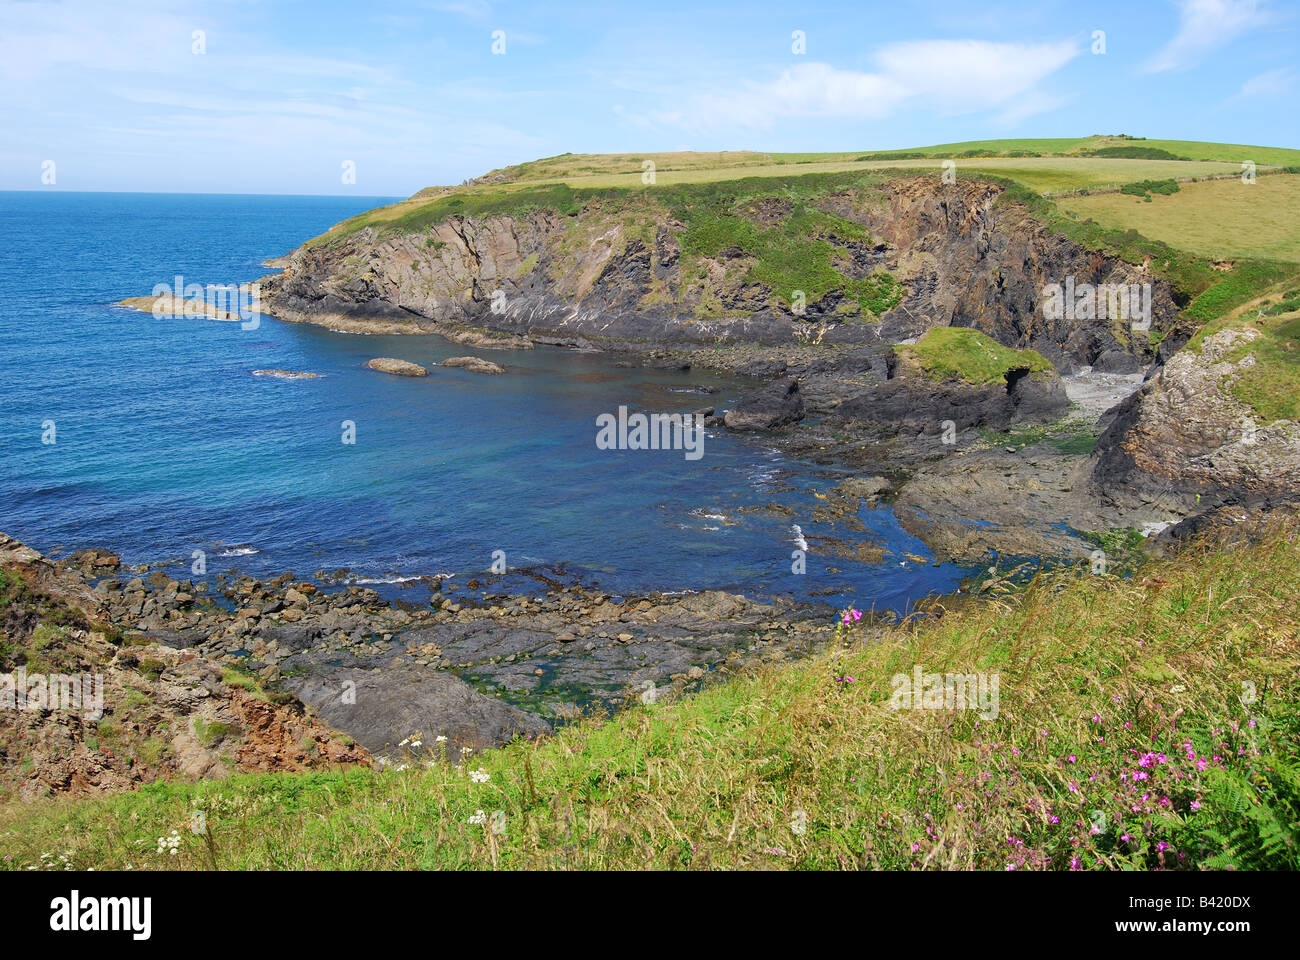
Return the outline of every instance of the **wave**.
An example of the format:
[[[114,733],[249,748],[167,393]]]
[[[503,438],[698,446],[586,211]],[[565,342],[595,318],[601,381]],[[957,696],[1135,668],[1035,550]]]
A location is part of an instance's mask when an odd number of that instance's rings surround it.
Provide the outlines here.
[[[237,546],[222,548],[212,553],[213,557],[222,558],[249,556],[259,554],[260,550],[250,545]]]

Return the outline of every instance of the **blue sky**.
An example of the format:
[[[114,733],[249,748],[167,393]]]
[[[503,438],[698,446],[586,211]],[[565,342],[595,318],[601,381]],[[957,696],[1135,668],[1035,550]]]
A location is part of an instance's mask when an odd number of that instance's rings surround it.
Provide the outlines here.
[[[1172,0],[980,2],[734,3],[496,3],[489,0],[311,2],[79,0],[0,2],[0,189],[34,189],[405,195],[429,184],[454,183],[507,164],[560,153],[741,149],[785,151],[875,150],[996,137],[1078,136],[1105,133],[1299,147],[1300,5],[1292,0]],[[54,184],[41,184],[47,160],[54,162]],[[504,53],[493,53],[495,30],[504,34]],[[1093,53],[1098,30],[1105,33],[1105,53]],[[355,183],[343,182],[346,162],[354,164]],[[794,31],[804,34],[804,53],[795,53]]]

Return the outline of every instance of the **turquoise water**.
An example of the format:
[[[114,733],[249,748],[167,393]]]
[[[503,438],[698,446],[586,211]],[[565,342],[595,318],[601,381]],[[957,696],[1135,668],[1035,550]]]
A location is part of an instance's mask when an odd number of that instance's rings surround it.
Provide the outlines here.
[[[597,449],[595,417],[624,405],[635,410],[682,413],[707,405],[728,406],[744,386],[695,374],[619,369],[610,357],[543,348],[531,351],[475,351],[432,337],[355,336],[263,318],[256,330],[205,318],[159,319],[112,304],[183,276],[187,283],[225,284],[254,280],[269,272],[260,262],[385,199],[46,193],[0,193],[0,425],[6,444],[0,464],[0,529],[50,553],[105,545],[132,562],[183,560],[202,549],[212,570],[237,569],[259,575],[347,567],[359,579],[400,584],[416,574],[483,572],[499,549],[510,567],[561,566],[615,591],[723,588],[804,598],[832,593],[833,601],[899,609],[922,595],[954,589],[966,569],[904,562],[903,551],[926,555],[924,546],[901,531],[888,508],[862,511],[863,536],[892,550],[882,565],[857,564],[813,551],[803,576],[791,574],[792,522],[810,539],[827,532],[811,521],[816,491],[837,483],[835,471],[787,461],[765,444],[710,430],[698,461],[678,451],[610,451]],[[427,365],[471,352],[510,367],[500,378],[440,367],[419,380],[382,375],[362,367],[373,356],[395,356]],[[319,379],[287,380],[251,375],[254,369],[317,372]],[[792,518],[743,512],[740,508],[773,502],[791,507]],[[341,443],[345,419],[356,424],[356,444]],[[46,421],[55,423],[55,444],[41,443]],[[696,392],[706,382],[719,388],[712,396]]]

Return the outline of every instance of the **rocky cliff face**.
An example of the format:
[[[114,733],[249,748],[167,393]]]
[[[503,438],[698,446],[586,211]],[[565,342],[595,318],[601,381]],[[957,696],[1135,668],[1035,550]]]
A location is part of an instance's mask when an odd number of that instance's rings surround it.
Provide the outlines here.
[[[216,777],[235,772],[292,771],[337,764],[369,764],[369,754],[310,717],[294,698],[264,693],[254,681],[238,679],[210,659],[147,640],[130,641],[108,620],[106,607],[77,570],[56,565],[14,539],[0,536],[0,706],[0,795],[11,792],[25,800],[53,793],[87,794],[127,788],[157,779]],[[112,572],[116,563],[108,554],[84,558],[90,574]],[[78,679],[76,699],[52,700],[55,685],[72,676]]]
[[[1300,424],[1285,419],[1265,425],[1253,410],[1232,396],[1231,388],[1242,372],[1256,362],[1252,353],[1238,349],[1261,336],[1255,329],[1230,327],[1178,352],[1117,411],[1114,420],[1099,441],[1093,480],[1103,494],[1116,501],[1173,505],[1188,510],[1211,510],[1225,504],[1267,504],[1297,498],[1297,482],[1300,477]]]
[[[347,330],[439,332],[472,325],[510,334],[680,345],[733,342],[880,345],[915,339],[933,326],[971,326],[1009,346],[1033,348],[1066,372],[1082,365],[1123,372],[1141,369],[1155,357],[1148,341],[1117,319],[1045,319],[1040,294],[1047,283],[1153,284],[1152,313],[1156,330],[1171,325],[1177,310],[1168,287],[1130,264],[1091,253],[1033,220],[1022,207],[997,203],[1000,187],[963,180],[947,186],[934,177],[909,177],[820,197],[818,209],[866,228],[867,240],[833,238],[835,267],[850,283],[884,270],[902,284],[902,299],[879,316],[857,315],[845,289],[831,289],[796,313],[786,292],[755,282],[745,267],[751,258],[735,247],[686,263],[682,241],[686,226],[651,200],[635,221],[594,201],[573,217],[547,210],[480,218],[455,216],[417,232],[379,232],[371,226],[338,239],[304,245],[289,256],[284,273],[264,281],[263,296],[270,312],[285,320],[315,322]],[[730,213],[764,228],[791,215],[777,196],[739,206]]]

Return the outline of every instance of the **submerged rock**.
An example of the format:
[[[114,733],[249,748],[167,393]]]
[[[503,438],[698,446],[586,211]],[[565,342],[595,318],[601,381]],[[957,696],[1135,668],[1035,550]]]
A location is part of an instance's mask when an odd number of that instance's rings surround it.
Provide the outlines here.
[[[494,375],[504,374],[505,368],[493,362],[470,356],[462,357],[451,357],[441,362],[441,366],[455,368],[462,368],[471,372]]]

